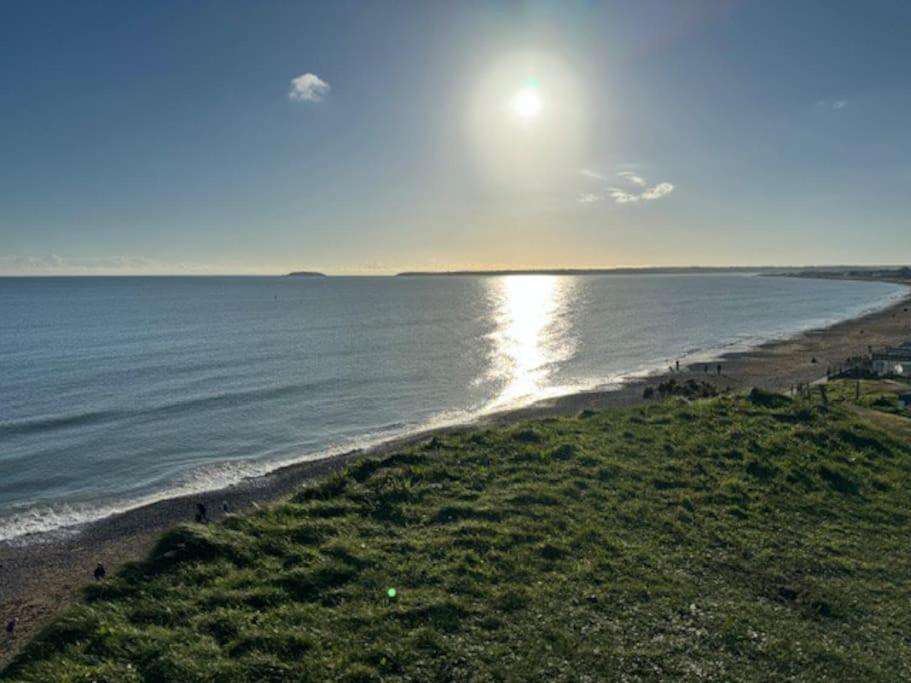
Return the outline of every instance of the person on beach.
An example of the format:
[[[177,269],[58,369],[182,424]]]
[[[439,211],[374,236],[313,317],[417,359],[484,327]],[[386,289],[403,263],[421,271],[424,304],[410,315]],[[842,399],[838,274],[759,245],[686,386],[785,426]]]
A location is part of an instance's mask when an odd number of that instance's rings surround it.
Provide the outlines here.
[[[206,506],[202,502],[198,502],[196,506],[197,511],[196,514],[196,521],[200,523],[209,523]]]
[[[720,376],[721,374],[722,368],[721,364],[718,364],[716,368],[717,372],[717,375]]]
[[[12,638],[14,633],[15,628],[17,624],[17,620],[15,617],[9,621],[6,627],[6,631],[8,638]]]
[[[679,372],[680,368],[680,363],[678,359],[676,362],[675,360],[675,367],[677,372]]]
[[[707,374],[709,373],[709,366],[710,365],[706,364],[704,366],[704,373]]]
[[[94,570],[93,575],[96,581],[99,581],[105,578],[106,574],[106,570],[103,564],[99,562]]]

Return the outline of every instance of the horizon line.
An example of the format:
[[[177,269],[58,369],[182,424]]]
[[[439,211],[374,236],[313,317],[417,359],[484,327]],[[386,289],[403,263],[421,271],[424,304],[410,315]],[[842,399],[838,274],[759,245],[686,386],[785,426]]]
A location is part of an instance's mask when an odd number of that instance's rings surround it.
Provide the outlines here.
[[[475,275],[522,275],[545,274],[557,275],[620,274],[642,272],[662,273],[685,272],[719,272],[728,271],[751,272],[767,271],[832,270],[852,269],[867,270],[909,268],[909,264],[823,264],[783,265],[767,264],[763,265],[741,265],[719,266],[689,265],[587,267],[497,268],[431,270],[405,270],[396,272],[378,273],[363,272],[357,273],[312,271],[270,272],[255,273],[245,272],[182,273],[165,272],[157,273],[0,273],[0,279],[33,278],[167,278],[172,277],[195,278],[228,277],[275,277],[279,278],[338,277],[405,277]]]

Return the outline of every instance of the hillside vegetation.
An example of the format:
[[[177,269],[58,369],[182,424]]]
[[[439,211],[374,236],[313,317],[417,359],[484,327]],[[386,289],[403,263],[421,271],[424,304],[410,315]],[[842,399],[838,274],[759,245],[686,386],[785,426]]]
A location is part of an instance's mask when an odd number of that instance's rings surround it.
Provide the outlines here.
[[[687,402],[681,399],[638,407],[445,435],[380,461],[365,461],[278,506],[232,517],[223,524],[186,526],[165,534],[147,562],[90,587],[82,604],[55,622],[10,665],[0,679],[22,681],[371,681],[830,680],[911,680],[911,495],[911,445],[865,422],[845,405],[810,405],[754,390],[750,397],[724,397]]]

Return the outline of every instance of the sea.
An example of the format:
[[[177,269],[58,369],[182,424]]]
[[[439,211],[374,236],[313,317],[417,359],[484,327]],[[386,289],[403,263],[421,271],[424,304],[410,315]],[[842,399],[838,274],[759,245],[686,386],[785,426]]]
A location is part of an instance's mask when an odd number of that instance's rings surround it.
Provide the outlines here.
[[[741,274],[520,275],[420,277],[96,277],[0,278],[0,542],[36,542],[106,516],[167,497],[223,487],[295,462],[328,457],[436,426],[468,423],[492,412],[523,406],[548,397],[599,388],[608,389],[679,362],[697,362],[882,308],[904,296],[906,288],[894,284],[758,276]]]

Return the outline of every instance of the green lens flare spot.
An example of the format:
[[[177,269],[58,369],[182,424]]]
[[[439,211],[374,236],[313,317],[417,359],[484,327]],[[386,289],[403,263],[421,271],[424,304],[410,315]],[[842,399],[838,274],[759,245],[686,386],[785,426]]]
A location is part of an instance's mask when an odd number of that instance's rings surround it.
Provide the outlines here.
[[[387,590],[387,594],[390,599],[394,599],[396,597],[397,593],[396,589],[394,588],[390,588]]]

